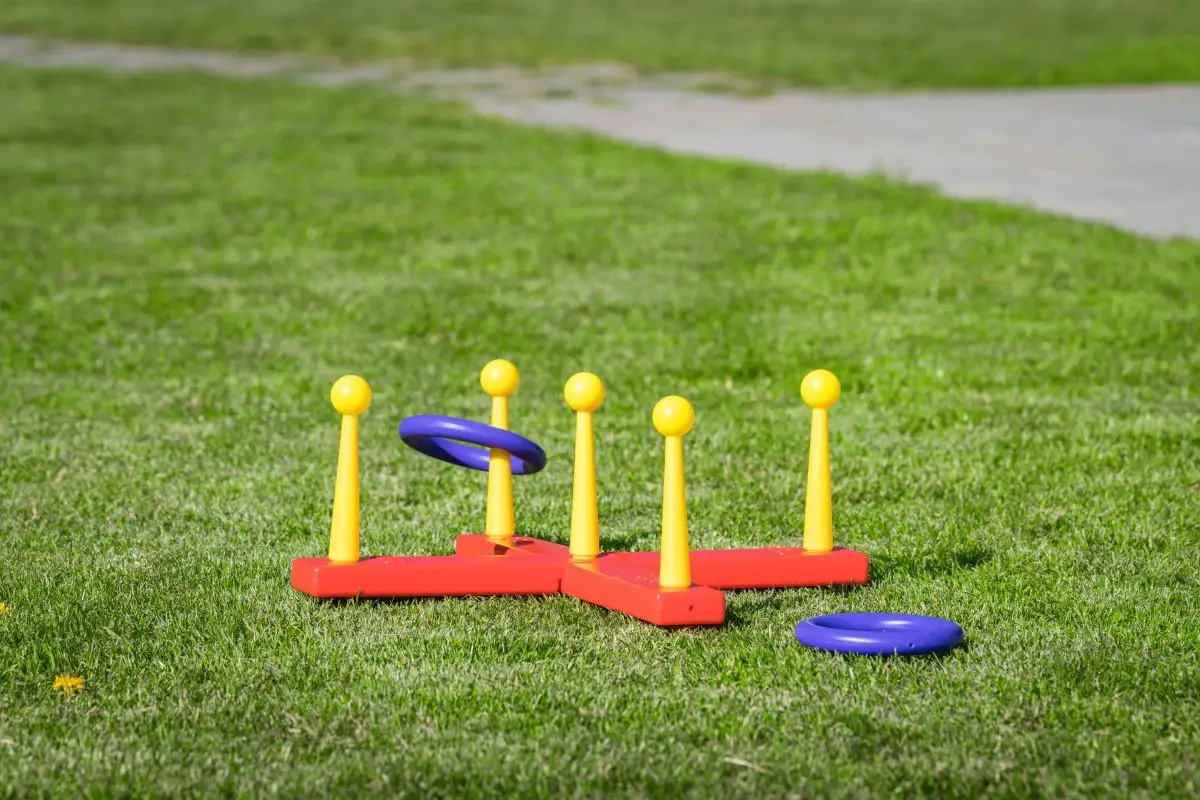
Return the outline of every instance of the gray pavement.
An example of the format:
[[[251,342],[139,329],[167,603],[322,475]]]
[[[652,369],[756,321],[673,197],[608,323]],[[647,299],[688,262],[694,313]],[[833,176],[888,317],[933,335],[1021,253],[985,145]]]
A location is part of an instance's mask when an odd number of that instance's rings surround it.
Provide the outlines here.
[[[0,37],[0,61],[31,68],[85,68],[115,71],[195,71],[240,78],[278,77],[327,86],[362,84],[467,101],[479,112],[522,123],[583,129],[614,138],[695,155],[738,159],[798,170],[828,170],[851,174],[880,171],[938,187],[951,196],[992,199],[1116,225],[1145,235],[1200,237],[1200,86],[1176,86],[965,93],[953,92],[868,96],[799,91],[758,98],[693,90],[719,82],[736,89],[736,79],[709,75],[638,76],[626,67],[600,65],[535,72],[510,68],[448,71],[423,69],[404,61],[348,66],[290,56],[252,56]]]

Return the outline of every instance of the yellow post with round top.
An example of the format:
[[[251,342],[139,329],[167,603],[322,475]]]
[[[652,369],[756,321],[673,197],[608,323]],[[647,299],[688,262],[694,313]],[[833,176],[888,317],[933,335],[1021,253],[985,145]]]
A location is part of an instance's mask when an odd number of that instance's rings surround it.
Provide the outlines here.
[[[672,396],[661,399],[654,408],[652,418],[655,429],[665,437],[665,451],[662,519],[662,535],[660,547],[660,587],[666,589],[682,589],[691,586],[690,558],[689,554],[682,437],[693,428],[695,416],[693,407],[683,397]]]
[[[832,496],[831,480],[828,411],[840,398],[840,383],[836,376],[825,370],[816,370],[806,375],[801,384],[801,392],[804,402],[812,408],[808,477],[806,491],[805,518],[803,545],[805,551],[816,554],[829,553],[833,548]]]
[[[571,376],[564,389],[565,402],[576,412],[576,429],[569,553],[573,560],[595,559],[599,554],[599,534],[595,453],[594,414],[604,400],[604,386],[600,379],[592,373],[582,372]]]
[[[488,492],[485,535],[491,539],[510,540],[515,536],[515,522],[510,453],[493,447],[490,451],[488,478]],[[508,398],[515,394],[519,385],[519,374],[514,364],[506,360],[498,359],[488,363],[481,372],[480,381],[484,390],[492,399],[490,425],[508,431]]]
[[[347,564],[358,562],[360,553],[359,456],[359,416],[369,408],[372,398],[371,388],[363,378],[348,374],[336,381],[331,390],[331,402],[342,418],[328,558],[331,562]]]

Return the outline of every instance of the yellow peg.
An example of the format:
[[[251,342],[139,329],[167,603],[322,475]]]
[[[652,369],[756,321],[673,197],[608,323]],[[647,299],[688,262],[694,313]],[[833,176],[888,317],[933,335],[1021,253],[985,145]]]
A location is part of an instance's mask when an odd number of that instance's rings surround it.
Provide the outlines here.
[[[487,537],[497,539],[511,539],[515,534],[515,525],[510,454],[506,451],[493,448],[490,452],[486,525],[485,532]],[[494,427],[508,430],[508,398],[516,393],[519,383],[519,374],[515,365],[506,360],[498,359],[488,363],[481,372],[480,381],[485,392],[493,398],[490,424]]]
[[[812,553],[829,553],[833,548],[832,496],[830,465],[830,453],[828,419],[828,411],[840,398],[840,383],[836,376],[825,370],[816,370],[806,375],[802,382],[801,392],[804,402],[812,408],[808,478],[806,490],[805,523],[803,538],[803,549]]]
[[[359,468],[359,416],[369,408],[372,398],[371,388],[363,378],[348,374],[336,381],[331,390],[331,402],[342,418],[328,558],[333,563],[354,563],[359,560],[360,546]]]
[[[688,544],[686,498],[684,478],[682,437],[691,430],[695,417],[693,407],[683,397],[672,396],[661,399],[654,408],[652,418],[655,429],[665,437],[665,457],[662,520],[662,536],[660,548],[660,587],[666,589],[682,589],[691,586],[690,559]]]
[[[604,387],[600,379],[594,374],[582,372],[572,376],[565,386],[564,395],[566,402],[577,414],[573,490],[569,551],[571,558],[577,560],[593,559],[599,555],[599,534],[593,414],[604,400]]]

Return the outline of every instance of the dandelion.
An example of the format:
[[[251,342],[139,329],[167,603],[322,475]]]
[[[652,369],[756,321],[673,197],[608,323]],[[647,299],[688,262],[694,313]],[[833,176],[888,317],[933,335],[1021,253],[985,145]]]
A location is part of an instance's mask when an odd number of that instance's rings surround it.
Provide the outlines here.
[[[0,616],[4,615],[7,611],[7,607],[5,603],[1,602],[0,603]]]
[[[83,678],[66,674],[57,676],[53,685],[53,691],[59,691],[63,692],[65,696],[70,697],[84,688],[85,682]]]

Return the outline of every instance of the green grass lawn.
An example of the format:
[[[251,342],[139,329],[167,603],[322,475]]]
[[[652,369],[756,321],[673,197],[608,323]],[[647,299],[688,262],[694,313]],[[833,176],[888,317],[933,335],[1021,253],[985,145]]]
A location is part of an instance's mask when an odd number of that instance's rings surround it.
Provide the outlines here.
[[[175,77],[116,77],[0,72],[0,603],[0,795],[482,796],[1195,796],[1200,719],[1199,401],[1200,244],[1149,242],[1100,226],[942,198],[918,188],[679,158],[595,139],[514,128],[402,97]],[[485,417],[477,370],[492,357],[512,358],[524,374],[512,424],[547,447],[547,471],[517,482],[519,529],[565,542],[569,512],[572,418],[560,395],[567,376],[585,368],[605,378],[609,398],[599,414],[602,535],[610,548],[653,548],[657,539],[662,448],[649,412],[661,395],[684,394],[699,414],[686,451],[694,547],[799,542],[809,416],[796,391],[805,371],[826,366],[843,379],[843,398],[832,414],[836,537],[872,556],[872,585],[857,590],[732,593],[724,628],[669,632],[564,597],[324,604],[289,589],[289,560],[325,552],[339,424],[327,394],[338,375],[362,373],[376,392],[362,429],[364,548],[367,553],[450,553],[454,534],[483,527],[485,476],[425,460],[401,445],[394,428],[414,412]],[[794,644],[791,626],[808,615],[848,610],[932,613],[960,621],[969,645],[945,658],[888,662],[813,653]],[[87,687],[70,701],[50,690],[57,674],[83,676]]]
[[[442,0],[436,3],[401,0],[210,0],[190,4],[157,0],[9,0],[0,7],[0,31],[245,50],[284,50],[359,58],[408,57],[451,64],[509,62],[540,64],[579,61],[620,61],[648,70],[725,70],[772,84],[787,83],[867,89],[938,86],[1009,86],[1200,81],[1200,4],[1192,0],[703,0],[486,0]]]

